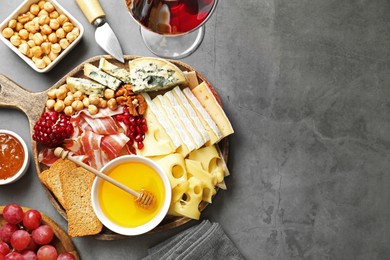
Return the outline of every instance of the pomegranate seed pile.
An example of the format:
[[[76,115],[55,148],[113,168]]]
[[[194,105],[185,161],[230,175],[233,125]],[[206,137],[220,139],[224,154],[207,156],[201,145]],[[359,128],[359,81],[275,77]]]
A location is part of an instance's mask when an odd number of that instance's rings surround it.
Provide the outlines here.
[[[145,137],[145,134],[148,130],[146,119],[142,116],[135,116],[131,115],[128,111],[128,109],[124,108],[123,110],[123,114],[117,115],[115,117],[117,121],[122,122],[128,127],[127,135],[130,139],[129,143],[127,143],[131,146],[135,144],[133,143],[136,143],[138,149],[142,149],[144,146],[143,141]],[[130,151],[135,154],[137,154],[135,150]]]
[[[49,147],[55,147],[61,145],[65,139],[70,137],[73,132],[73,127],[70,122],[70,117],[62,113],[58,113],[53,111],[54,112],[44,112],[35,124],[34,129],[33,140]]]

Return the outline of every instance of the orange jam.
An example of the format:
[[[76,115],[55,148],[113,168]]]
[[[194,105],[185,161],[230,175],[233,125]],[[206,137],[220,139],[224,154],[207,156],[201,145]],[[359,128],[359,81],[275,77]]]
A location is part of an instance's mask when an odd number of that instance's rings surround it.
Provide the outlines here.
[[[98,198],[101,209],[108,219],[123,227],[131,227],[133,228],[145,224],[154,218],[161,210],[163,205],[165,194],[164,184],[158,173],[152,168],[145,164],[138,162],[125,162],[104,173],[136,191],[143,189],[150,192],[154,195],[156,202],[153,208],[145,209],[136,204],[133,196],[105,181],[102,181],[98,189]]]
[[[24,152],[22,144],[13,136],[5,133],[0,133],[0,179],[6,179],[11,177],[15,175],[19,171],[23,164],[24,160]]]

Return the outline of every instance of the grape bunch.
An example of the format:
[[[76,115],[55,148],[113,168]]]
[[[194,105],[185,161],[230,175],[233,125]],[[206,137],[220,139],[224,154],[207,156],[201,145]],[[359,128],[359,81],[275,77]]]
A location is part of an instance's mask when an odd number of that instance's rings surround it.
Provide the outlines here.
[[[6,223],[0,227],[0,260],[75,260],[75,256],[70,253],[63,253],[59,254],[54,246],[49,243],[53,240],[54,234],[53,229],[48,225],[42,223],[42,217],[39,211],[33,209],[27,210],[25,213],[19,205],[13,203],[5,206],[3,210],[3,217]]]

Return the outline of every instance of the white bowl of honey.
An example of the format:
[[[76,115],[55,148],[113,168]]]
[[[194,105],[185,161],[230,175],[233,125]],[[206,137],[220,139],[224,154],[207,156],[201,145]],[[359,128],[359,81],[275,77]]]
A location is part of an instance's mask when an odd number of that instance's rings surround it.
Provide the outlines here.
[[[145,157],[134,155],[126,155],[117,158],[111,161],[102,168],[101,171],[111,177],[132,189],[138,191],[145,190],[152,193],[155,199],[153,206],[149,208],[144,208],[135,202],[134,196],[124,191],[104,180],[100,178],[96,178],[93,183],[91,195],[93,208],[100,221],[110,230],[119,234],[130,236],[140,235],[148,232],[157,226],[165,217],[168,211],[170,205],[172,193],[169,179],[162,169],[153,161]]]
[[[20,179],[24,175],[28,168],[30,160],[30,158],[26,143],[19,135],[14,132],[8,130],[0,129],[0,185],[4,185],[12,183]]]

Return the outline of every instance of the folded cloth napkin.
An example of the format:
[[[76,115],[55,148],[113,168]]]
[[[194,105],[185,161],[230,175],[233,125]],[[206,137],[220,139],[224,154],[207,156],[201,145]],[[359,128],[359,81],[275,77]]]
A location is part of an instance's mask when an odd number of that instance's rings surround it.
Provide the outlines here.
[[[217,259],[244,259],[239,251],[233,243],[228,237],[218,223],[212,223],[208,220],[204,220],[199,224],[187,229],[167,240],[149,249],[148,254],[143,260],[158,260],[162,259],[167,260],[173,260],[175,259],[180,260]]]

